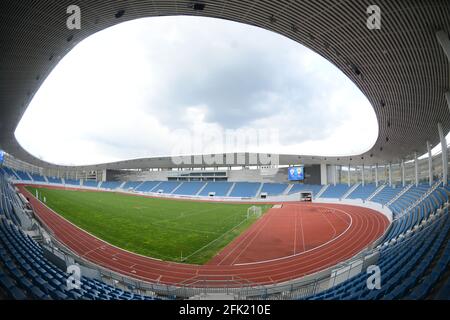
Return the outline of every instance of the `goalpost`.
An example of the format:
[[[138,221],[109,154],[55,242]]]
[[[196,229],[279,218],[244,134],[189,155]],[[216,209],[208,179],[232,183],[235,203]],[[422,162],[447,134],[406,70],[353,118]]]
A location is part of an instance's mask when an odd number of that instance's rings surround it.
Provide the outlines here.
[[[247,209],[247,219],[254,217],[258,218],[261,217],[262,213],[262,211],[261,207],[257,206],[252,206]]]

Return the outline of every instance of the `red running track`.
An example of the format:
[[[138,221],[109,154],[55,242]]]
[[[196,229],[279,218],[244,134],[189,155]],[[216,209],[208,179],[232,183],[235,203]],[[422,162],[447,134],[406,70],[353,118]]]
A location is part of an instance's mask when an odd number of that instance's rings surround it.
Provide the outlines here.
[[[388,218],[374,210],[354,206],[337,204],[299,203],[284,203],[281,209],[271,209],[261,218],[220,252],[207,265],[194,265],[163,261],[143,256],[120,249],[97,238],[72,224],[33,197],[21,184],[19,190],[27,196],[37,216],[52,232],[54,236],[76,254],[91,262],[121,274],[145,281],[173,285],[200,286],[231,286],[271,284],[291,280],[325,269],[354,256],[381,236],[389,225]]]
[[[352,217],[344,211],[334,208],[330,208],[326,205],[313,204],[285,203],[278,209],[272,208],[269,212],[256,222],[254,227],[242,234],[214,257],[208,264],[213,265],[234,265],[256,263],[284,259],[292,256],[301,255],[311,250],[316,250],[339,238],[352,227]]]

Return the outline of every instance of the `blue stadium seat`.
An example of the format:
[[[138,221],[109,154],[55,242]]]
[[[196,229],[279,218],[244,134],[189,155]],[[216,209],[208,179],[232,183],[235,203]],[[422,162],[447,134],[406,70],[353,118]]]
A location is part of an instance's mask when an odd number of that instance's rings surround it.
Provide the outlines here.
[[[244,182],[236,182],[230,194],[231,197],[237,197],[248,198],[255,197],[261,185],[261,183]]]
[[[207,196],[211,193],[215,193],[215,197],[216,196],[222,197],[227,195],[230,189],[233,184],[229,182],[207,182],[207,184],[199,194],[201,196]]]

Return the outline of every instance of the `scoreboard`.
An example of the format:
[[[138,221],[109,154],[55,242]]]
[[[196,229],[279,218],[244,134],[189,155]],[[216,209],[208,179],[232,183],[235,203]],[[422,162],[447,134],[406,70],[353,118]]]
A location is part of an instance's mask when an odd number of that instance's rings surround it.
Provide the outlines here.
[[[296,167],[289,167],[288,170],[288,180],[291,181],[303,181],[305,177],[304,174],[304,166],[298,166]]]

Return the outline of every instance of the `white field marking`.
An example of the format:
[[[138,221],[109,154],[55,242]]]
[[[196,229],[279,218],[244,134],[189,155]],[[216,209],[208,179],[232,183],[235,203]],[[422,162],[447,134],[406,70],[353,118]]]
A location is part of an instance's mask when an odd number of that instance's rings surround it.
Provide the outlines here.
[[[320,211],[321,214],[332,228],[333,228],[333,237],[332,235],[331,240],[335,238],[337,232],[334,226],[329,220],[327,217],[328,213],[327,211],[327,215],[326,213],[325,215],[323,211]]]
[[[221,258],[221,259],[217,265],[220,265],[242,245],[240,244],[245,244],[246,239],[254,239],[251,237],[256,237],[259,233],[260,229],[257,229],[258,231],[255,236],[249,232],[245,233],[243,239],[239,239],[241,240],[234,246],[230,252],[228,252],[226,256]],[[261,219],[256,222],[260,224],[262,230],[265,225],[269,221],[271,216],[270,215],[266,215]],[[260,228],[260,226],[259,225],[254,228]]]
[[[232,265],[234,265],[235,262],[247,249],[259,235],[262,231],[263,230],[265,225],[267,225],[268,222],[272,216],[269,216],[269,217],[266,222],[261,229],[257,231],[256,235],[252,238],[251,238],[249,243],[245,246],[243,250],[241,250],[239,254],[235,258],[231,264]]]
[[[212,231],[204,231],[196,229],[193,229],[181,227],[175,227],[167,226],[163,224],[159,224],[159,223],[154,222],[150,224],[152,225],[163,228],[168,230],[177,231],[186,231],[204,234],[209,234],[216,235],[219,233]]]
[[[343,213],[347,215],[350,219],[350,223],[346,229],[340,234],[335,238],[328,241],[318,246],[302,252],[292,255],[271,259],[254,262],[235,264],[235,266],[240,266],[258,264],[269,262],[278,261],[298,256],[302,255],[306,253],[317,249],[329,244],[331,242],[336,240],[346,233],[350,228],[352,226],[353,220],[351,216],[346,212],[340,209],[338,209],[332,208]],[[329,209],[329,207],[324,207],[320,206],[319,208],[325,208]]]
[[[84,257],[93,252],[97,251],[99,249],[103,249],[101,248],[105,246],[103,245],[98,247],[97,247],[93,249],[89,250],[82,255],[80,256],[83,257]]]
[[[216,241],[223,237],[227,234],[231,232],[242,224],[249,219],[245,218],[243,220],[229,230],[225,232],[221,235],[218,237],[197,250],[184,258],[183,261],[184,261],[196,254],[200,252],[204,249],[209,246]]]
[[[160,222],[173,222],[176,220],[188,217],[191,217],[197,214],[198,214],[206,212],[212,212],[216,211],[220,209],[219,207],[215,207],[211,208],[207,208],[202,210],[198,210],[194,209],[182,212],[178,217],[171,219],[160,220],[156,222],[153,222],[152,224],[168,229],[176,231],[187,231],[199,233],[204,234],[221,235],[217,232],[204,230],[193,229],[180,227],[172,227],[161,224]],[[194,213],[186,215],[181,216],[181,214],[188,212],[192,212],[190,211],[194,211]],[[225,221],[229,219],[231,219],[235,217],[234,215],[230,215],[229,217],[225,219]]]

